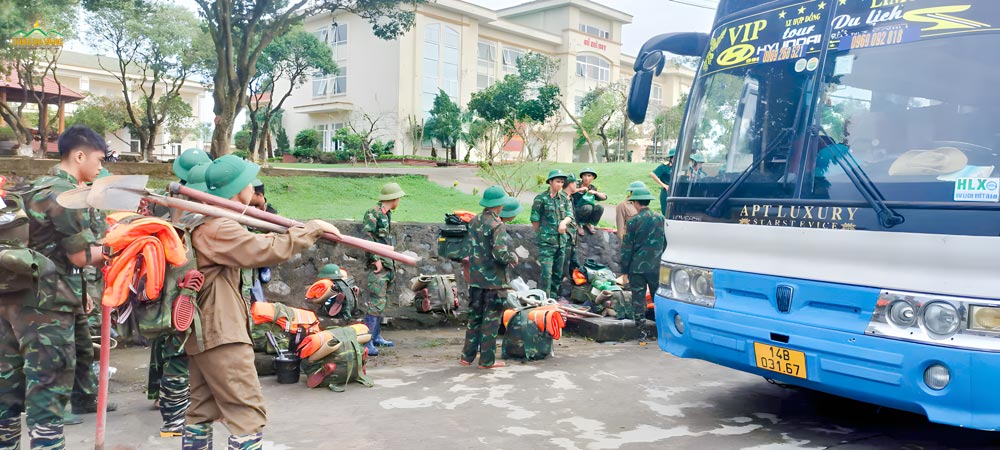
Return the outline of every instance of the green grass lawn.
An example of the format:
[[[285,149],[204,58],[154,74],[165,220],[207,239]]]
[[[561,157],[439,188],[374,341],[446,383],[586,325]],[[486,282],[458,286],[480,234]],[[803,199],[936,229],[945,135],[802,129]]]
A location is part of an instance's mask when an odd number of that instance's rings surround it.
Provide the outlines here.
[[[362,161],[353,166],[349,163],[341,164],[318,164],[296,163],[276,163],[268,163],[274,168],[297,169],[315,169],[336,168],[345,170],[355,168],[364,168],[366,167]],[[378,166],[371,164],[367,167],[374,168],[395,168],[414,167],[398,163],[387,163],[379,163]]]

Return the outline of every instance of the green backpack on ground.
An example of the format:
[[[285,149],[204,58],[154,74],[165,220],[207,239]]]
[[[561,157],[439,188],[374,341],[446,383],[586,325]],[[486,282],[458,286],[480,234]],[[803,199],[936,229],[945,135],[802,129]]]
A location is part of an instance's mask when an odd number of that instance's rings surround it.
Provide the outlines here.
[[[322,370],[325,365],[329,363],[337,364],[335,370],[324,378],[316,387],[325,386],[329,389],[336,392],[342,392],[346,389],[346,385],[353,381],[368,387],[374,386],[373,381],[366,375],[367,354],[364,346],[358,342],[355,330],[349,326],[328,329],[341,344],[338,350],[316,361],[302,360],[301,365],[302,372],[310,376]]]
[[[454,214],[446,214],[445,224],[440,227],[438,242],[438,256],[454,261],[460,261],[469,256],[471,243],[470,242],[468,224]]]
[[[456,316],[460,305],[454,275],[419,275],[410,287],[415,293],[414,305],[417,312],[421,313],[440,312],[449,315]]]
[[[282,351],[286,353],[290,352],[291,333],[287,332],[275,323],[267,322],[259,324],[253,324],[251,331],[251,338],[255,352],[276,355],[277,351],[269,341],[267,337],[267,332],[270,332],[274,337]]]
[[[506,329],[502,343],[502,358],[532,361],[544,359],[552,353],[552,346],[553,338],[545,332],[540,330],[537,325],[528,319],[528,309],[519,309],[506,325]]]

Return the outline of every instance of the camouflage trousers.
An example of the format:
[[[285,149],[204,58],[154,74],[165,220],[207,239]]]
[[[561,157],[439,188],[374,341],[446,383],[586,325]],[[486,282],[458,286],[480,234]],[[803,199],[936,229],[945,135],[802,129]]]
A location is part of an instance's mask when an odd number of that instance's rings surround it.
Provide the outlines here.
[[[576,208],[575,209],[575,215],[578,223],[582,225],[586,224],[597,225],[602,217],[604,210],[604,206],[595,204],[593,205],[582,205]]]
[[[373,270],[369,270],[367,283],[368,293],[368,300],[359,304],[361,311],[368,315],[381,316],[386,308],[388,300],[389,286],[393,278],[394,274],[393,270],[384,269],[376,274]]]
[[[490,366],[494,364],[495,360],[496,341],[504,303],[503,295],[506,290],[486,289],[470,287],[469,294],[468,328],[466,334],[462,356],[462,360],[471,364],[479,353],[479,366]]]
[[[541,271],[538,283],[538,289],[544,290],[550,297],[557,298],[562,284],[566,253],[566,246],[557,245],[553,246],[541,244],[538,246],[539,252],[539,256],[538,260],[541,267]]]
[[[75,314],[74,335],[74,343],[76,359],[74,374],[74,379],[71,397],[71,404],[77,406],[96,405],[96,400],[98,388],[98,375],[93,371],[94,355],[94,348],[90,325],[90,316],[86,314]]]
[[[628,275],[631,294],[632,311],[627,312],[631,314],[625,318],[633,318],[637,323],[641,323],[645,321],[646,302],[646,294],[654,295],[658,287],[659,276],[658,272],[651,272],[647,273],[629,273]],[[617,317],[622,318],[621,313]]]
[[[63,415],[70,397],[75,359],[73,330],[74,318],[72,312],[56,312],[40,310],[19,305],[1,304],[0,309],[0,448],[6,449],[19,447],[21,430],[20,417],[22,412],[26,412],[29,437],[32,449],[61,449],[65,447],[65,439],[63,433]]]
[[[190,402],[188,359],[182,347],[180,337],[174,334],[164,334],[154,339],[151,344],[150,360],[148,373],[147,396],[150,400],[160,399],[160,412],[163,422],[163,431],[178,431],[183,428],[185,421],[185,415]]]

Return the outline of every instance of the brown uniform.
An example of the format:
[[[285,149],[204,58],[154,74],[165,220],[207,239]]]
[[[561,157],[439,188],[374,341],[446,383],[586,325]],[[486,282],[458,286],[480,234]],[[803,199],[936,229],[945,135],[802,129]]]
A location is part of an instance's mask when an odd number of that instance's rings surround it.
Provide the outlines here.
[[[198,340],[193,335],[188,339],[185,349],[189,357],[191,403],[186,416],[187,425],[224,420],[233,435],[244,435],[261,432],[266,423],[264,400],[256,372],[250,331],[251,323],[250,307],[241,294],[241,268],[252,268],[274,265],[286,260],[312,245],[324,232],[313,225],[289,229],[288,234],[254,234],[232,219],[214,218],[196,228],[192,235],[192,242],[196,252],[198,268],[205,276],[205,282],[199,295],[200,317],[203,349],[199,348]]]
[[[615,210],[617,231],[616,232],[620,240],[623,239],[626,231],[628,221],[633,217],[637,215],[638,213],[637,209],[627,199],[617,205]]]

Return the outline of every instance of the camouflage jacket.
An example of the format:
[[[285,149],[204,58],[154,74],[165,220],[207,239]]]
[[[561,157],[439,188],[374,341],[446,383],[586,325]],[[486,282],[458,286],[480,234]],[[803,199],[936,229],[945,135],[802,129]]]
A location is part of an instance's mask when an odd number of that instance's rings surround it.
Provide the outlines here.
[[[36,304],[28,305],[39,309],[66,312],[82,312],[83,301],[84,279],[82,271],[69,261],[68,255],[86,250],[89,246],[97,244],[98,238],[102,237],[105,230],[105,222],[102,214],[96,214],[92,209],[65,209],[55,201],[57,196],[80,185],[74,177],[62,170],[56,169],[54,175],[46,175],[33,182],[32,186],[42,186],[25,199],[25,209],[30,219],[30,232],[29,247],[48,257],[56,267],[57,276],[54,283],[43,283],[36,298]]]
[[[550,195],[548,190],[537,195],[534,199],[529,220],[533,223],[538,223],[536,235],[538,245],[557,246],[565,244],[567,239],[558,233],[559,223],[566,217],[573,217],[571,202],[562,190],[554,197]]]
[[[637,215],[628,221],[627,228],[622,245],[622,252],[621,267],[622,273],[651,273],[659,271],[660,259],[666,245],[663,216],[648,208],[642,208]]]
[[[470,258],[470,281],[469,286],[485,289],[504,289],[509,288],[506,266],[516,261],[516,255],[509,249],[510,238],[506,230],[505,225],[496,214],[485,209],[481,214],[473,218],[469,224]]]
[[[395,246],[395,240],[391,233],[391,218],[392,210],[384,211],[380,202],[375,207],[366,211],[363,220],[363,230],[368,240],[388,245]],[[381,260],[384,268],[390,270],[394,269],[393,260],[370,253],[368,253],[367,262],[369,266],[373,266],[376,260]]]
[[[565,214],[573,218],[567,227],[567,232],[563,235],[563,239],[561,241],[561,245],[566,246],[574,246],[579,241],[577,233],[578,229],[578,224],[575,218],[575,213],[574,200],[572,196],[568,195],[563,190],[562,194],[564,198],[562,207]]]

